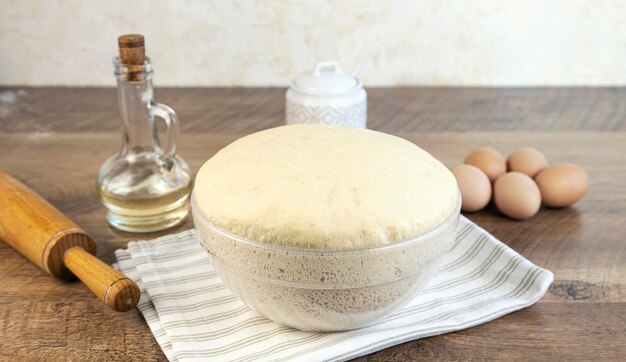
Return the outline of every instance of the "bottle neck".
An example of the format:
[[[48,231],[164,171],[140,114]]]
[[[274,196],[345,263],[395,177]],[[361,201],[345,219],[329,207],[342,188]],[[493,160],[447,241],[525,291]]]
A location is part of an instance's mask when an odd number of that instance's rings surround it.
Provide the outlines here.
[[[123,123],[123,148],[124,152],[140,153],[143,152],[153,152],[158,146],[158,139],[152,118],[149,112],[153,99],[152,73],[149,65],[149,61],[146,61],[146,66],[138,72],[132,73],[128,72],[128,66],[115,61],[118,96],[118,102]]]

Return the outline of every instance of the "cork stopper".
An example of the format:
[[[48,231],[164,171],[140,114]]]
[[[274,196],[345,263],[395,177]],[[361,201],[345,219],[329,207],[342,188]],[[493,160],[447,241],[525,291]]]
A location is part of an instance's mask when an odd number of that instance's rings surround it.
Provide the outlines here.
[[[146,59],[144,37],[139,34],[126,34],[128,35],[123,35],[118,38],[119,56],[121,63],[128,66],[129,74],[128,73],[129,80],[139,80],[141,77],[141,73],[144,69],[144,64]]]
[[[145,53],[144,36],[137,34],[129,34],[127,35],[123,35],[118,38],[119,53],[120,59],[123,64],[132,65],[140,65],[144,64],[145,60]]]

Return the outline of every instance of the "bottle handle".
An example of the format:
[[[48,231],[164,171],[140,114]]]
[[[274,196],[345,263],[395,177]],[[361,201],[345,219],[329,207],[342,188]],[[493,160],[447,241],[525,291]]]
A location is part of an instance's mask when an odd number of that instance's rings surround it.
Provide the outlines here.
[[[164,120],[167,128],[165,138],[165,143],[162,149],[166,156],[174,157],[176,150],[176,141],[179,130],[179,121],[176,114],[172,108],[164,104],[153,102],[150,107],[150,115],[153,117],[158,117]],[[157,123],[152,123],[155,128]]]

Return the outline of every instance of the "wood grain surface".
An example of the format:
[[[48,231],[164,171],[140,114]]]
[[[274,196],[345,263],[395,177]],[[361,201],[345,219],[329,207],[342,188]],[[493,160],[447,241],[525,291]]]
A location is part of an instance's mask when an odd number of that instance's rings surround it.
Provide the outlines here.
[[[417,143],[449,166],[458,164],[472,147],[491,145],[505,154],[520,146],[532,146],[542,150],[550,162],[576,162],[590,174],[590,191],[580,203],[566,210],[542,209],[535,218],[522,222],[507,219],[491,208],[467,216],[527,258],[555,273],[555,281],[547,294],[537,305],[467,330],[406,343],[363,357],[359,360],[522,359],[547,360],[622,360],[626,354],[626,88],[512,89],[462,88],[369,89],[369,128],[399,135]],[[113,88],[0,88],[0,168],[27,184],[74,220],[97,240],[99,258],[112,263],[114,250],[132,240],[156,237],[158,233],[138,235],[116,231],[106,224],[105,211],[95,193],[95,175],[103,161],[119,147],[120,138],[116,96]],[[0,243],[0,360],[165,360],[142,316],[136,310],[122,315],[107,309],[83,284],[54,280],[4,243]],[[178,150],[196,172],[202,163],[222,147],[245,134],[284,123],[284,89],[193,89],[157,89],[156,100],[170,105],[178,112],[182,124]],[[192,227],[190,221],[168,232],[176,232]]]

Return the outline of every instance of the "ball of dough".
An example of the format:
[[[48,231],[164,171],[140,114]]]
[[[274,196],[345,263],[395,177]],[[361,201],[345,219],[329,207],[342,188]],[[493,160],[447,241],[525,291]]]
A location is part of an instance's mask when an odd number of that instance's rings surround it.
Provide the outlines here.
[[[462,197],[462,210],[468,212],[473,212],[483,209],[490,201],[492,193],[492,187],[489,179],[483,171],[473,165],[463,164],[451,168],[451,171],[454,175],[457,181]]]
[[[194,191],[194,201],[204,217],[218,226],[237,235],[259,242],[306,248],[347,249],[380,246],[417,236],[435,227],[453,213],[457,205],[458,189],[454,176],[442,163],[414,144],[401,138],[370,130],[322,125],[299,124],[279,127],[255,133],[239,139],[221,150],[204,164],[197,174]]]
[[[464,161],[465,164],[469,164],[477,167],[483,171],[488,177],[491,182],[493,182],[500,176],[506,172],[506,161],[500,152],[490,147],[482,147],[473,150],[468,154]]]

